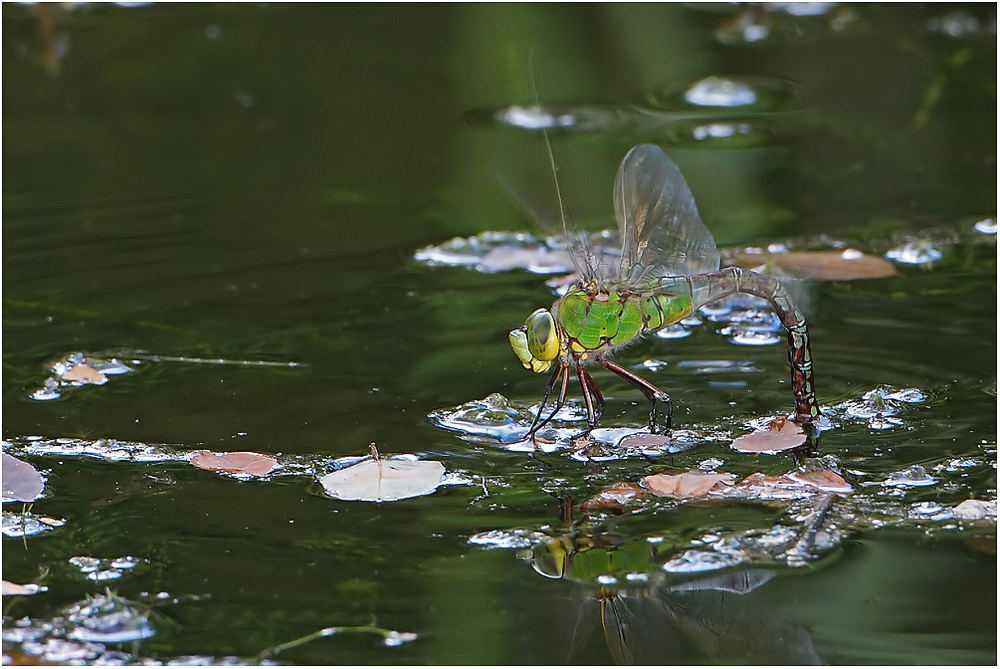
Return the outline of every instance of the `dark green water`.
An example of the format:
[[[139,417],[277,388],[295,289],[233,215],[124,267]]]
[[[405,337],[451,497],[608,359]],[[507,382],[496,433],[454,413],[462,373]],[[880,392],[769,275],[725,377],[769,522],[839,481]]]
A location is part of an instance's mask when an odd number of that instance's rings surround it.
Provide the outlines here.
[[[996,244],[996,96],[996,6],[835,6],[820,10],[632,5],[183,5],[50,7],[3,5],[3,434],[6,449],[47,474],[46,492],[29,511],[66,524],[25,538],[7,530],[23,506],[4,504],[3,578],[48,586],[42,594],[4,599],[4,653],[64,660],[254,660],[258,653],[326,627],[367,625],[418,635],[395,647],[370,632],[319,639],[277,654],[276,661],[306,664],[906,663],[996,664],[996,514],[976,522],[954,516],[960,501],[996,499]],[[738,455],[727,444],[751,419],[791,409],[784,352],[779,346],[737,346],[706,322],[684,339],[643,341],[617,357],[672,393],[678,427],[714,436],[672,457],[584,462],[565,451],[536,458],[435,426],[427,415],[499,392],[523,409],[540,399],[544,379],[520,369],[505,334],[554,297],[539,275],[430,265],[414,260],[417,249],[489,230],[533,230],[499,185],[505,180],[546,214],[554,210],[540,133],[497,123],[493,111],[534,103],[527,63],[532,49],[541,100],[581,117],[599,108],[600,122],[553,136],[569,210],[594,229],[611,226],[611,182],[622,155],[640,141],[662,145],[680,166],[719,245],[857,248],[873,255],[923,248],[925,263],[895,261],[897,277],[813,284],[808,292],[819,401],[832,420],[817,449],[855,488],[817,520],[822,539],[797,566],[769,547],[806,530],[811,504],[647,503],[620,515],[574,512],[572,529],[561,512],[610,484],[666,469],[715,465],[737,474],[789,472],[791,457]],[[443,462],[454,482],[429,496],[380,504],[336,501],[319,494],[314,478],[338,458],[364,454],[373,440],[384,453],[411,453]],[[85,644],[68,608],[105,591],[150,608],[146,639]],[[48,364],[75,353],[117,358],[133,369],[101,386],[66,387],[56,400],[31,399],[49,375]],[[710,74],[751,82],[778,100],[740,113],[685,104],[682,93]],[[195,449],[276,454],[284,469],[262,479],[240,480],[192,468],[182,457]],[[641,426],[647,407],[624,381],[596,372],[609,406],[602,426]],[[560,537],[577,549],[562,579],[543,578],[525,558]],[[690,585],[699,578],[766,571],[768,581],[746,594]],[[90,581],[71,557],[139,558],[117,578]],[[732,558],[725,568],[686,572],[675,561],[692,548]],[[152,446],[150,462],[116,456],[103,438]],[[209,363],[219,359],[297,363],[294,367]]]

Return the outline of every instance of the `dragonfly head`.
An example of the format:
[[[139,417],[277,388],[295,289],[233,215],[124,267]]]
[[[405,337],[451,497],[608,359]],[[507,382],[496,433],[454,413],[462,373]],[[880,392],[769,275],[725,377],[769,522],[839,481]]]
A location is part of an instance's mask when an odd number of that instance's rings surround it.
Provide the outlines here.
[[[529,316],[524,325],[511,331],[509,335],[509,340],[515,353],[525,368],[539,373],[548,370],[560,352],[560,344],[557,327],[555,321],[550,312],[544,309],[538,309]]]

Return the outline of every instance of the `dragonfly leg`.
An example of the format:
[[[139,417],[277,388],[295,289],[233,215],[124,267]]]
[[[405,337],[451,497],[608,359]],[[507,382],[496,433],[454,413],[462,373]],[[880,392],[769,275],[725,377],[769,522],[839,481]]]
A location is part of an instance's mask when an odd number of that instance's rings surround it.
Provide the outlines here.
[[[524,439],[530,438],[537,448],[535,436],[538,431],[554,418],[555,414],[564,406],[567,395],[570,369],[568,363],[560,363],[551,376],[534,420]],[[548,416],[542,419],[546,403],[556,383],[557,379],[561,379],[560,389],[555,406]]]
[[[649,428],[654,434],[657,430],[657,403],[659,402],[665,405],[666,417],[664,424],[664,430],[669,430],[672,423],[672,402],[669,395],[633,372],[611,361],[602,358],[598,360],[601,365],[620,376],[638,388],[652,403]]]
[[[577,365],[577,371],[584,397],[588,410],[588,423],[591,430],[595,427],[603,415],[606,405],[604,398],[598,386],[589,373],[582,365]],[[595,405],[593,400],[597,400]]]

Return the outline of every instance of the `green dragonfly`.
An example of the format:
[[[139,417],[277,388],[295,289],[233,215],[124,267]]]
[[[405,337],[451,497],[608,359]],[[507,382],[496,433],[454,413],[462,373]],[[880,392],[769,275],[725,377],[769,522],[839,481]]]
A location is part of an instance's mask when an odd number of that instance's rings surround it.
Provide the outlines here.
[[[608,355],[637,339],[691,315],[702,306],[738,292],[767,299],[786,330],[796,422],[807,424],[821,414],[816,400],[809,337],[804,316],[779,279],[736,267],[720,268],[720,255],[713,237],[701,220],[692,194],[678,168],[657,145],[643,144],[631,148],[619,166],[613,193],[620,248],[594,245],[586,234],[569,234],[563,221],[564,235],[580,280],[548,309],[538,309],[508,335],[511,346],[524,367],[539,374],[553,368],[535,419],[524,438],[531,438],[556,415],[565,402],[572,370],[579,380],[587,413],[588,433],[597,425],[605,408],[605,400],[585,365],[595,362],[637,387],[651,402],[649,431],[659,432],[657,416],[660,405],[665,409],[664,430],[671,427],[672,403],[668,394],[630,370],[610,360]],[[554,408],[546,416],[545,407],[557,383],[559,388]]]

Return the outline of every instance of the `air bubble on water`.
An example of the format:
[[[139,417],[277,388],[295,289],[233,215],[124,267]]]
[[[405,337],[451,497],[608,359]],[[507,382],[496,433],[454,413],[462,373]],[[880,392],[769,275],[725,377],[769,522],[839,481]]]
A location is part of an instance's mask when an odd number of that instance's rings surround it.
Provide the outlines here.
[[[988,218],[979,221],[974,224],[973,229],[982,234],[993,235],[997,235],[997,223],[995,218]]]
[[[676,363],[676,367],[682,369],[689,369],[701,374],[709,374],[733,372],[734,373],[755,373],[759,371],[751,362],[747,361],[721,360],[684,360]]]
[[[68,562],[79,569],[81,573],[89,573],[97,570],[100,566],[101,560],[98,558],[87,556],[75,556],[68,559]]]
[[[791,16],[804,17],[820,16],[825,14],[838,5],[838,2],[780,2],[774,4],[774,10],[781,11]]]
[[[730,342],[739,345],[759,346],[772,345],[782,341],[782,336],[774,332],[762,331],[740,327],[725,327],[720,331],[723,335],[727,336]]]
[[[926,401],[926,395],[916,388],[906,388],[890,392],[885,396],[889,399],[896,400],[907,403],[918,403]]]
[[[752,105],[756,103],[758,98],[756,93],[752,87],[746,83],[736,80],[716,75],[711,75],[696,82],[685,92],[684,99],[690,104],[700,106],[727,107]]]
[[[679,323],[674,323],[661,328],[655,332],[655,336],[662,339],[676,339],[688,337],[692,334],[690,327],[686,327]]]
[[[663,564],[663,570],[672,573],[689,573],[710,571],[722,569],[738,565],[741,561],[741,556],[735,555],[722,554],[712,551],[706,551],[690,549]]]
[[[67,438],[34,440],[23,444],[21,450],[26,453],[34,455],[77,456],[90,457],[106,461],[155,462],[181,461],[187,459],[188,451],[160,446],[153,446],[138,442],[129,442],[112,439],[99,439],[92,441]]]
[[[568,128],[573,126],[577,122],[573,114],[555,114],[537,105],[526,107],[518,105],[512,105],[497,110],[494,115],[495,120],[500,124],[532,130],[541,129]]]
[[[929,30],[943,34],[950,37],[959,39],[977,35],[981,32],[981,26],[979,20],[973,15],[963,10],[953,10],[941,16],[931,18],[927,24]]]
[[[937,249],[930,240],[916,240],[907,242],[886,252],[885,257],[901,263],[912,264],[927,264],[939,260],[942,256],[942,252]]]
[[[547,539],[547,535],[537,531],[522,529],[514,529],[510,530],[492,530],[475,534],[469,537],[467,543],[491,549],[519,549],[528,548]]]
[[[695,140],[702,141],[709,139],[723,139],[739,135],[745,135],[750,133],[753,129],[751,125],[747,123],[713,123],[709,124],[697,126],[692,130],[692,136]]]
[[[105,643],[121,643],[149,638],[156,634],[149,621],[145,610],[117,596],[99,594],[71,606],[65,610],[66,620],[72,625],[67,634],[67,638],[75,640]]]
[[[920,521],[930,521],[937,522],[954,518],[954,514],[952,509],[943,507],[942,505],[932,501],[926,501],[912,504],[909,509],[909,514],[910,518]]]
[[[385,634],[383,641],[384,645],[388,647],[396,647],[408,642],[412,642],[418,638],[418,634],[411,632],[400,632],[392,630]]]
[[[888,478],[881,484],[884,486],[901,488],[912,487],[920,487],[933,485],[936,483],[936,479],[927,474],[924,468],[920,465],[913,465],[908,469],[890,474]]]

